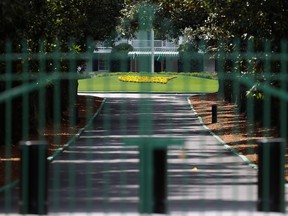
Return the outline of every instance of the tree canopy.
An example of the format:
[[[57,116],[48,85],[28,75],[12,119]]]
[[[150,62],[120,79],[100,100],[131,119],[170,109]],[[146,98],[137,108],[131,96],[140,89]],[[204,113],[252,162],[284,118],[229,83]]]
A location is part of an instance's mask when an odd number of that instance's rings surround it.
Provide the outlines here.
[[[173,0],[175,1],[167,0],[168,1],[160,0],[141,0],[143,1],[126,0],[124,6],[123,10],[121,11],[122,15],[121,17],[120,24],[118,27],[118,32],[120,32],[121,36],[125,38],[131,38],[135,37],[135,33],[139,30],[140,25],[139,20],[139,16],[143,15],[143,5],[152,5],[154,11],[153,16],[153,26],[155,33],[156,38],[161,39],[169,39],[178,38],[179,35],[181,35],[181,31],[186,27],[194,27],[203,22],[206,16],[205,12],[199,7],[195,5],[187,7],[187,2],[182,0]]]
[[[82,41],[89,37],[93,38],[95,40],[103,40],[110,36],[114,32],[123,2],[122,0],[108,0],[104,1],[98,0],[49,0],[45,1],[41,0],[33,0],[27,1],[15,0],[11,2],[10,0],[4,0],[0,2],[1,28],[1,40],[12,39],[17,39],[20,41],[24,38],[34,41],[38,41],[39,39],[52,40],[57,40],[60,42],[65,42],[72,38],[73,38],[77,41]]]
[[[139,8],[138,3],[153,4],[155,9],[155,14],[154,27],[162,37],[164,36],[172,38],[184,35],[187,39],[191,41],[199,39],[209,41],[219,39],[226,39],[237,38],[246,40],[251,38],[276,40],[288,38],[288,25],[287,21],[288,17],[288,6],[284,0],[244,0],[219,0],[215,1],[207,0],[144,0],[140,1],[126,0],[124,9],[122,11],[122,22],[120,29],[124,36],[128,37],[132,37],[138,26],[137,19]]]
[[[49,73],[54,71],[66,73],[75,74],[75,79],[66,79],[64,75],[59,81],[49,80],[49,84],[45,86],[45,96],[40,100],[40,89],[31,92],[27,92],[26,103],[29,107],[23,108],[23,101],[22,97],[14,97],[11,105],[12,109],[7,108],[4,103],[0,103],[0,138],[0,146],[10,139],[15,144],[25,136],[22,122],[24,109],[28,110],[29,122],[25,122],[29,125],[29,133],[35,135],[39,132],[40,118],[41,112],[45,112],[45,117],[42,118],[42,122],[58,124],[65,112],[70,111],[75,107],[77,91],[76,62],[72,62],[66,59],[65,53],[70,51],[81,52],[87,50],[87,37],[94,41],[107,39],[114,31],[123,1],[119,0],[29,0],[25,1],[21,0],[1,0],[0,5],[1,24],[0,31],[0,53],[10,52],[25,53],[21,58],[14,59],[10,62],[0,61],[0,74],[7,73],[20,73],[24,72],[34,74],[27,80],[14,79],[8,86],[5,80],[0,80],[0,92],[5,92],[22,85],[28,85],[27,82],[38,83],[37,77],[42,80],[46,77],[37,76],[37,72],[45,73]],[[40,52],[44,54],[55,51],[62,52],[59,56],[59,62],[52,59],[43,59],[34,58],[31,54]],[[58,102],[59,118],[55,120],[54,111],[57,97],[62,99]],[[12,133],[5,125],[7,120],[11,122]],[[58,95],[55,94],[56,82],[59,83]],[[45,104],[45,111],[42,109],[40,104]],[[11,133],[11,138],[6,136]]]

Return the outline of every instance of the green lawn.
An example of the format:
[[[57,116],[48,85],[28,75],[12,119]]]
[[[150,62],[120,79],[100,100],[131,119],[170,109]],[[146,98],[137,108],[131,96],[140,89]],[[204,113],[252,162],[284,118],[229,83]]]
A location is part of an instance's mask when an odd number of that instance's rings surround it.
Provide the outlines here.
[[[193,73],[171,73],[163,74],[153,73],[152,76],[167,76],[176,75],[177,78],[170,80],[167,84],[155,83],[136,83],[119,81],[117,76],[124,75],[140,75],[136,73],[111,73],[107,74],[101,74],[87,79],[83,79],[79,80],[78,91],[105,92],[176,92],[180,93],[203,92],[218,92],[218,80],[213,79],[209,79],[193,76]]]

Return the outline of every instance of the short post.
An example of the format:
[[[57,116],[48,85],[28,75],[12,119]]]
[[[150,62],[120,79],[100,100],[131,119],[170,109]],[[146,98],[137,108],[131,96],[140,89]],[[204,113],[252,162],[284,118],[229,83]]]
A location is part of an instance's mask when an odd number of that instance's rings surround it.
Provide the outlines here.
[[[139,212],[142,214],[160,213],[162,214],[167,213],[167,172],[167,150],[168,146],[175,145],[184,145],[184,139],[172,138],[150,138],[126,138],[124,141],[125,145],[132,146],[139,146],[140,167],[139,180],[140,190],[139,197],[140,201],[139,206]]]
[[[77,105],[74,105],[73,107],[72,116],[73,120],[72,118],[72,123],[73,125],[77,125],[79,122],[79,110]]]
[[[212,123],[217,123],[217,104],[213,104],[212,107]]]
[[[161,149],[154,149],[153,154],[153,161],[154,171],[153,176],[154,188],[154,192],[153,197],[154,195],[154,201],[153,212],[156,213],[166,213],[167,193],[167,180],[166,182],[167,176],[167,150],[168,149],[165,148]]]
[[[258,159],[259,163],[258,178],[258,197],[257,210],[265,212],[278,212],[285,213],[285,159],[286,145],[283,139],[277,138],[279,139],[264,139],[258,141]]]
[[[21,151],[21,161],[20,184],[20,196],[19,205],[21,214],[47,214],[47,173],[48,169],[47,154],[47,143],[44,141],[24,141],[20,143]]]

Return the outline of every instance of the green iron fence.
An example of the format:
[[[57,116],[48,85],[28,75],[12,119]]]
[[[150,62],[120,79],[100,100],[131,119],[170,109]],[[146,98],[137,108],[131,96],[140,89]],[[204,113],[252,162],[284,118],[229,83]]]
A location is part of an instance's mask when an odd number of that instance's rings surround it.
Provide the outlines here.
[[[129,56],[127,52],[124,59],[110,59],[110,62],[123,71],[137,63],[139,72],[123,73],[86,71],[77,73],[77,67],[86,61],[87,71],[94,65],[105,64],[100,54],[95,54],[93,44],[89,43],[87,51],[81,53],[63,52],[57,43],[53,52],[47,52],[45,41],[39,42],[39,49],[37,53],[30,53],[24,42],[16,53],[14,44],[7,42],[0,58],[0,93],[1,187],[1,212],[7,214],[12,212],[44,214],[49,213],[130,213],[196,213],[200,215],[211,212],[228,212],[232,214],[246,210],[248,215],[256,211],[270,211],[285,212],[285,141],[287,137],[287,42],[280,42],[277,47],[267,41],[260,44],[252,41],[233,41],[227,49],[219,42],[218,51],[213,53],[203,53],[205,42],[195,44],[199,51],[179,53],[175,56],[165,56],[166,52],[154,53],[146,50],[136,56]],[[203,126],[187,101],[187,97],[196,94],[204,94],[211,91],[216,92],[219,99],[228,101],[237,105],[236,114],[243,113],[247,121],[246,136],[251,137],[246,146],[255,142],[253,134],[259,127],[264,128],[258,146],[250,147],[249,154],[258,153],[259,163],[253,166],[232,148],[227,152],[227,145],[217,135]],[[191,73],[196,64],[203,64],[207,59],[214,62],[218,80],[208,79],[215,73],[202,71]],[[151,72],[151,64],[152,58],[155,65],[161,61],[166,63],[168,71]],[[96,104],[87,95],[105,98],[97,111],[93,108]],[[141,83],[120,81],[118,76],[125,76],[128,81],[135,79]],[[240,121],[236,123],[231,134],[239,132]],[[175,69],[171,63],[177,64],[179,71],[171,73],[168,68]],[[219,104],[215,113],[224,112]],[[169,78],[166,84],[158,83]],[[85,116],[81,110],[84,106],[86,110]],[[77,97],[77,88],[82,90]],[[40,144],[41,149],[33,149]],[[156,84],[151,77],[158,79]],[[81,101],[80,96],[86,95]],[[267,129],[274,129],[275,133]]]

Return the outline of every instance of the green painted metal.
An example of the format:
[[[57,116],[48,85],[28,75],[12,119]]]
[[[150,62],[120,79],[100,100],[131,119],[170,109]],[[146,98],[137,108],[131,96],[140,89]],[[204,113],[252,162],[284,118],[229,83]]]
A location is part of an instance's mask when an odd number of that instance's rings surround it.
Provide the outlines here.
[[[53,137],[54,149],[46,159],[52,164],[64,150],[77,152],[60,162],[65,163],[69,160],[67,167],[69,174],[63,183],[60,169],[55,168],[54,173],[55,179],[52,183],[53,195],[53,209],[61,210],[61,200],[65,198],[59,196],[58,189],[71,188],[67,192],[69,208],[73,209],[77,204],[76,188],[78,175],[82,174],[88,196],[92,193],[94,178],[103,177],[98,183],[104,185],[100,192],[102,196],[99,200],[103,201],[101,212],[109,212],[112,194],[117,192],[112,191],[113,173],[120,173],[119,181],[123,186],[128,180],[128,175],[124,174],[127,164],[123,163],[120,170],[113,170],[113,164],[108,163],[117,152],[113,147],[105,148],[109,145],[110,133],[118,124],[120,136],[124,135],[121,145],[127,147],[138,146],[140,163],[137,172],[139,176],[139,213],[155,213],[154,204],[154,180],[155,150],[163,150],[169,156],[169,146],[180,146],[185,149],[185,137],[177,137],[166,135],[162,137],[153,137],[155,130],[153,117],[154,105],[149,98],[144,97],[144,92],[152,95],[156,92],[161,93],[187,94],[217,92],[220,99],[228,100],[236,105],[239,113],[243,113],[249,123],[246,129],[247,135],[252,138],[247,145],[254,142],[252,135],[259,125],[263,126],[262,137],[268,138],[273,135],[265,129],[276,128],[279,137],[286,141],[288,134],[288,83],[288,47],[286,41],[280,42],[276,51],[268,41],[261,42],[262,48],[257,50],[256,41],[248,40],[243,48],[239,40],[231,41],[231,50],[225,50],[221,40],[216,51],[206,53],[202,48],[208,46],[205,41],[195,44],[201,48],[198,52],[175,52],[168,54],[179,55],[178,61],[182,71],[173,73],[177,78],[167,84],[151,83],[139,84],[118,82],[117,78],[121,73],[92,71],[92,61],[99,63],[102,58],[90,49],[81,53],[69,52],[61,52],[59,42],[55,43],[57,48],[52,52],[44,52],[46,44],[40,41],[39,53],[30,53],[26,42],[22,44],[22,51],[13,52],[11,41],[7,43],[0,56],[0,121],[2,155],[0,161],[5,176],[0,187],[0,196],[4,198],[0,208],[5,214],[14,209],[13,191],[20,186],[13,169],[15,164],[12,159],[14,150],[21,140],[35,139],[44,141],[44,130],[47,125],[53,125],[53,133],[60,133],[64,117],[69,116],[67,123],[70,127],[66,134],[77,134],[60,147],[61,138]],[[138,93],[143,95],[138,110],[131,110],[125,102],[117,107],[122,111],[119,122],[112,122],[113,111],[109,102],[104,101],[102,105],[103,111],[85,117],[85,127],[75,131],[77,121],[75,109],[77,88],[78,81],[80,90],[87,92],[111,92]],[[177,187],[181,188],[183,194],[177,194],[177,199],[190,204],[195,200],[190,200],[183,195],[197,182],[199,187],[197,204],[205,206],[205,189],[200,183],[213,179],[218,177],[213,164],[204,165],[209,159],[205,153],[208,141],[202,138],[189,147],[200,143],[203,151],[189,152],[192,157],[200,157],[199,173],[191,173],[199,169],[188,161],[192,158],[183,159],[183,172]],[[167,70],[160,73],[151,73],[153,46],[150,41],[154,9],[149,7],[142,10],[139,35],[143,46],[148,44],[144,52],[133,51],[137,56],[139,71],[131,74],[157,76],[161,77],[173,74]],[[77,151],[69,148],[74,144],[83,132],[98,132],[97,124],[92,126],[94,117],[103,114],[103,134],[98,136],[103,138],[104,146],[95,146],[88,133],[85,143],[95,147],[80,160]],[[108,161],[99,174],[93,163],[86,165],[84,170],[77,170],[78,161],[90,161],[94,152],[104,161]],[[203,64],[207,60],[215,59],[217,80],[208,79]],[[270,200],[269,192],[270,188],[269,171],[263,174],[263,202],[268,204]],[[137,112],[137,135],[129,139],[128,125],[133,112]],[[271,170],[269,152],[265,147],[263,151],[263,165],[265,170]],[[76,72],[79,61],[84,60],[91,66],[89,71],[81,73]],[[187,130],[190,119],[180,119],[188,124],[180,128],[185,136],[198,132]],[[171,129],[178,129],[179,119],[167,119],[166,123]],[[155,61],[158,65],[166,56],[165,52],[155,53]],[[281,158],[281,186],[285,183],[284,174],[285,158]],[[116,59],[122,72],[131,63]],[[171,105],[167,105],[158,114],[172,112]],[[221,200],[222,187],[218,192],[219,200],[209,200],[208,205]],[[197,78],[191,73],[196,68],[202,68],[203,72],[199,71]],[[168,178],[174,174],[169,172],[169,164],[164,163]],[[92,198],[84,204],[90,208],[95,204]],[[124,150],[120,161],[130,160]],[[168,69],[174,65],[170,58],[166,59]],[[122,190],[117,199],[124,199],[126,191]],[[247,152],[253,154],[257,152],[257,147],[252,147]],[[234,127],[230,134],[239,132],[241,127]],[[285,213],[285,202],[281,199],[281,210]],[[235,196],[242,193],[236,188],[233,192]],[[244,157],[236,150],[230,150],[240,157]],[[225,164],[225,154],[218,159]],[[28,193],[28,188],[23,188],[24,198]],[[229,112],[222,109],[218,105],[218,112]],[[210,132],[214,135],[220,134],[224,131]],[[90,110],[92,105],[87,101],[86,105]],[[43,180],[44,175],[41,171],[39,178]],[[282,146],[281,154],[287,150]],[[164,187],[170,188],[169,181]],[[226,181],[230,173],[225,173]],[[22,169],[27,170],[25,162]],[[221,144],[225,144],[218,136]],[[210,170],[204,166],[211,166]],[[205,187],[212,186],[208,183]],[[185,208],[182,213],[187,213]],[[95,164],[99,162],[97,157]],[[222,186],[222,181],[218,186]],[[257,167],[254,163],[253,168]]]
[[[153,154],[154,154],[155,150],[163,150],[166,154],[168,146],[183,146],[185,141],[183,139],[170,137],[164,138],[159,138],[141,137],[137,138],[125,138],[123,141],[124,145],[131,146],[138,146],[139,150],[139,157],[140,161],[139,168],[139,183],[140,187],[139,194],[139,213],[154,213],[153,209],[154,203],[154,191],[155,187],[153,179],[154,179],[154,164],[156,159]],[[163,164],[165,168],[168,165]]]
[[[87,81],[85,90],[89,91],[89,85],[93,85],[92,79],[100,79],[101,77],[94,76],[96,72],[85,75],[78,74],[74,71],[77,59],[94,57],[93,53],[86,52],[82,54],[76,55],[68,53],[32,54],[28,56],[27,52],[13,54],[8,43],[6,53],[0,55],[0,61],[5,62],[6,66],[4,71],[0,76],[0,81],[6,86],[0,93],[0,103],[4,104],[6,120],[4,126],[6,128],[5,149],[5,154],[7,158],[11,157],[12,151],[12,146],[13,132],[15,125],[11,120],[14,114],[13,105],[13,100],[20,97],[23,105],[21,127],[22,139],[25,140],[29,138],[31,115],[31,106],[29,97],[34,93],[38,94],[35,98],[38,108],[38,122],[37,130],[41,132],[47,123],[45,117],[48,103],[45,99],[49,93],[49,89],[52,85],[54,101],[53,108],[53,115],[56,122],[61,120],[61,99],[60,97],[62,89],[61,82],[67,81],[69,84],[66,90],[70,92],[67,97],[69,98],[70,104],[74,105],[76,101],[75,96],[72,92],[76,92],[74,81],[79,80],[79,83]],[[287,101],[288,103],[287,84],[288,79],[287,72],[287,49],[283,44],[283,53],[268,53],[268,54],[250,51],[243,53],[238,51],[228,53],[221,51],[214,55],[217,65],[218,80],[214,81],[219,83],[219,95],[225,94],[224,87],[229,84],[229,89],[232,101],[241,106],[241,98],[244,93],[240,91],[241,87],[246,89],[245,102],[247,106],[246,114],[248,121],[255,122],[255,106],[259,103],[263,103],[263,112],[260,117],[263,121],[263,125],[268,128],[272,125],[274,120],[273,109],[279,107],[278,111],[283,120],[279,122],[279,133],[282,138],[287,138]],[[183,140],[167,138],[143,138],[143,136],[149,136],[153,135],[153,122],[151,116],[153,112],[153,104],[148,100],[143,97],[140,109],[138,138],[124,139],[125,145],[135,145],[139,147],[140,156],[140,164],[139,168],[140,174],[140,205],[139,210],[143,213],[153,213],[153,151],[158,148],[163,149],[167,149],[171,145],[179,145],[183,143]],[[5,162],[5,184],[1,189],[1,193],[5,190],[5,209],[11,209],[12,195],[10,189],[16,185],[11,172],[13,164],[10,162]],[[39,61],[39,68],[41,72],[29,72],[29,68],[27,64],[21,65],[23,73],[15,73],[12,62],[16,59],[20,58],[24,61],[30,58]],[[239,58],[244,60],[256,58],[260,61],[264,61],[264,70],[260,74],[253,71],[253,64],[247,63],[247,68],[253,72],[245,72],[240,71],[238,60]],[[63,54],[68,61],[69,72],[63,73],[57,70],[51,72],[47,72],[44,66],[46,61],[55,60],[55,67],[60,65],[60,58]],[[141,93],[151,93],[156,85],[160,84],[149,83],[144,85],[139,84],[136,88]],[[192,84],[185,79],[185,74],[183,73],[184,78],[181,86],[174,86],[176,90],[179,89],[179,93],[184,92],[190,92],[190,90],[186,91]],[[138,73],[146,76],[149,71],[149,64],[151,63],[149,59],[143,59],[140,69],[146,73]],[[269,180],[265,180],[263,186],[264,195],[267,203],[269,201],[268,191]],[[113,88],[113,79],[105,79],[104,84],[106,91]],[[280,72],[273,72],[270,63],[278,60]],[[198,85],[202,85],[203,92],[209,92],[208,83],[200,80]],[[71,115],[69,122],[71,126],[76,123],[73,114],[73,109],[68,109]],[[232,71],[226,71],[224,65],[233,60]],[[119,88],[123,92],[128,92],[129,88],[129,82]],[[49,157],[49,160],[62,152],[64,148],[60,147],[53,155]],[[189,58],[187,56],[187,62],[195,56],[200,57],[197,53],[190,53]],[[252,124],[247,127],[247,134],[251,133],[254,129]],[[60,131],[60,124],[55,124],[54,131]],[[73,180],[75,174],[71,173],[71,184],[74,185]],[[253,88],[258,90],[250,95],[248,93]],[[106,122],[108,129],[111,126],[108,118]],[[39,133],[38,139],[43,139],[43,134]],[[106,187],[109,188],[109,177],[107,176],[107,183]],[[15,86],[12,85],[18,81],[22,84]],[[264,161],[267,167],[269,163],[268,159]],[[264,134],[262,135],[268,138],[271,134]],[[117,77],[116,73],[108,77]],[[59,138],[55,138],[55,142],[59,142]],[[167,93],[170,90],[167,84]],[[162,88],[161,93],[166,93]],[[239,128],[234,128],[236,133]],[[189,64],[186,64],[188,72]],[[258,99],[256,93],[260,93]],[[75,171],[72,166],[71,172]],[[274,86],[273,83],[279,83]],[[275,100],[278,101],[275,106]],[[73,138],[71,142],[76,141]],[[178,73],[174,73],[176,77]]]

